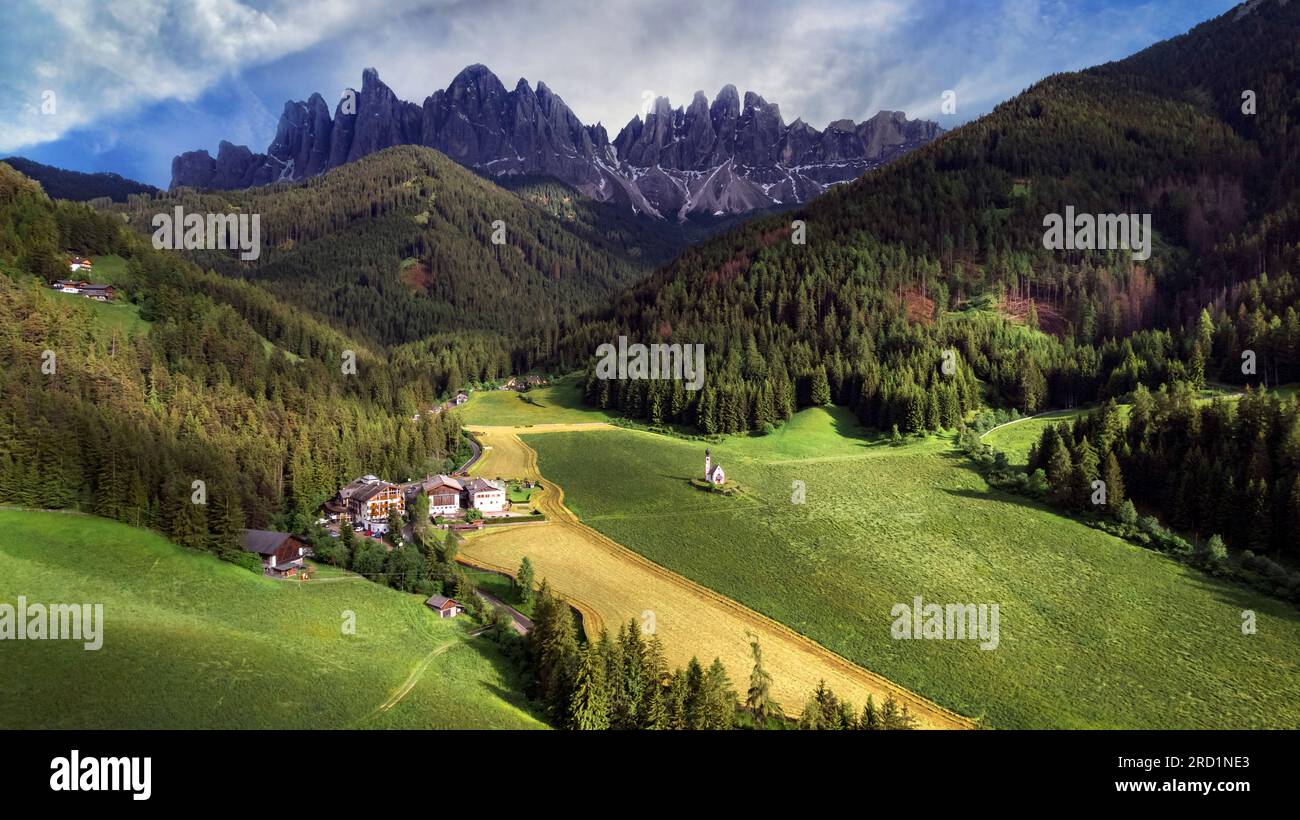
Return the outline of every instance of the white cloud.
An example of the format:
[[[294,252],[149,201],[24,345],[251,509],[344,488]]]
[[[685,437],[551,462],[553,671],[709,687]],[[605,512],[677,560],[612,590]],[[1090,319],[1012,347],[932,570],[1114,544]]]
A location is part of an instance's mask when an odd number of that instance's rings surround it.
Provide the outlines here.
[[[1048,74],[1118,58],[1171,33],[1170,18],[1203,19],[1230,6],[1233,0],[1183,0],[1178,4],[1103,0],[1084,9],[1068,0],[990,0],[956,3],[945,0],[559,0],[349,0],[244,0],[49,0],[19,0],[0,41],[0,152],[53,140],[77,128],[115,118],[122,143],[163,145],[167,137],[128,115],[160,101],[193,102],[217,85],[242,99],[225,132],[210,134],[263,150],[273,136],[282,93],[301,99],[318,90],[331,102],[370,65],[401,97],[418,103],[470,63],[485,63],[511,88],[519,77],[544,81],[587,123],[602,121],[612,136],[639,110],[645,89],[685,106],[698,88],[711,99],[728,82],[779,104],[787,123],[798,117],[819,128],[838,118],[865,119],[881,109],[902,109],[912,116],[936,117],[944,89],[958,91],[958,116],[942,118],[948,127],[977,115]],[[40,95],[45,88],[58,92],[57,114],[41,114]],[[198,147],[179,143],[170,153]]]
[[[125,113],[162,100],[193,101],[222,77],[305,49],[365,25],[374,14],[370,5],[333,0],[320,3],[274,0],[257,5],[229,0],[115,0],[111,4],[89,0],[59,0],[38,7],[23,3],[5,13],[14,17],[0,36],[0,67],[5,77],[0,83],[7,111],[0,119],[0,151],[52,140],[76,128],[89,125],[106,116]],[[438,5],[431,0],[390,0],[386,7],[396,13]],[[42,92],[55,90],[58,104],[52,113],[42,109]]]

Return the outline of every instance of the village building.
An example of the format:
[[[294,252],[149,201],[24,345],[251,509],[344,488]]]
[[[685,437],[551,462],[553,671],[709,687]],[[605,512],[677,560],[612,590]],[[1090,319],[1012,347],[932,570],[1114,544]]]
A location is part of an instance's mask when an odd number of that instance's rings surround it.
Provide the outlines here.
[[[440,474],[426,479],[411,488],[416,492],[423,492],[429,497],[429,511],[431,516],[449,516],[458,515],[462,509],[462,500],[465,490],[465,485],[459,480],[447,475]]]
[[[717,487],[721,487],[725,484],[726,478],[725,472],[719,463],[712,463],[710,450],[706,448],[705,467],[705,472],[704,476],[705,480]]]
[[[90,272],[93,267],[93,261],[87,258],[74,256],[69,259],[69,269],[74,272],[83,271]]]
[[[454,403],[456,406],[460,406],[464,404],[469,400],[469,396],[464,392],[459,392],[454,399]]]
[[[464,611],[463,607],[453,599],[439,595],[433,595],[425,603],[442,618],[453,618]]]
[[[480,478],[474,478],[465,484],[467,507],[484,512],[500,512],[506,510],[508,505],[506,494],[505,482],[491,481]]]
[[[406,497],[401,486],[380,479],[373,475],[366,475],[345,485],[333,499],[324,505],[324,511],[332,517],[382,532],[386,530],[386,523],[390,510],[394,508],[403,515],[406,509]]]
[[[114,289],[111,285],[101,284],[95,284],[79,280],[60,280],[51,285],[52,289],[65,293],[81,295],[94,300],[107,302],[114,300]]]
[[[242,531],[240,538],[241,545],[246,552],[255,553],[262,558],[264,575],[281,578],[296,576],[302,568],[304,558],[308,551],[306,545],[296,537],[287,533],[247,529]]]

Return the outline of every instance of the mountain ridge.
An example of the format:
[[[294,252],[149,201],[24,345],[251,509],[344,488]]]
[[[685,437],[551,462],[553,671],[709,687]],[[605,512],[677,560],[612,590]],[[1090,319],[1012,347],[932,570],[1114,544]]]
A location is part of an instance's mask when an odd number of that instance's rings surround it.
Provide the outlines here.
[[[75,201],[88,201],[107,197],[116,202],[125,202],[129,196],[139,194],[153,195],[160,191],[155,187],[111,172],[82,172],[45,164],[19,156],[10,156],[0,160],[29,178],[37,181],[51,198]]]
[[[472,64],[419,105],[399,99],[371,67],[363,71],[361,89],[347,89],[331,116],[326,100],[317,92],[304,101],[286,101],[274,139],[264,154],[221,140],[215,159],[205,150],[185,152],[173,158],[171,187],[238,189],[310,177],[390,146],[412,144],[435,148],[460,164],[493,178],[527,175],[554,177],[596,201],[617,203],[649,216],[685,220],[692,212],[720,216],[801,203],[934,139],[944,132],[935,122],[907,119],[904,113],[883,111],[860,123],[840,118],[821,132],[799,119],[786,125],[777,105],[750,91],[742,99],[734,85],[724,85],[712,103],[698,90],[689,107],[672,108],[668,98],[658,97],[644,118],[635,115],[611,142],[603,124],[585,125],[543,81],[533,87],[522,77],[510,92],[486,65]]]

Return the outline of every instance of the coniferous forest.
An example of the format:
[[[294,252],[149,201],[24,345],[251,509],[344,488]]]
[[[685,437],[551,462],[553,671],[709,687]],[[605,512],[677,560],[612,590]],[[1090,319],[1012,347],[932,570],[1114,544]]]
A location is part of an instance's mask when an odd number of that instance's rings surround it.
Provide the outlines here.
[[[455,414],[416,413],[433,406],[454,362],[378,353],[282,304],[256,287],[202,271],[175,255],[155,250],[124,227],[119,216],[96,214],[85,206],[49,200],[37,185],[0,164],[0,261],[8,274],[0,279],[0,380],[0,500],[24,506],[79,509],[161,531],[179,543],[232,556],[242,527],[264,528],[276,521],[300,531],[320,503],[355,475],[375,470],[403,478],[446,468],[461,446]],[[119,254],[126,264],[114,283],[148,328],[146,333],[91,321],[91,304],[50,294],[45,275],[65,276],[64,249],[86,254]],[[345,375],[340,363],[348,349],[356,353],[356,375]],[[194,504],[195,481],[203,482],[206,504]]]

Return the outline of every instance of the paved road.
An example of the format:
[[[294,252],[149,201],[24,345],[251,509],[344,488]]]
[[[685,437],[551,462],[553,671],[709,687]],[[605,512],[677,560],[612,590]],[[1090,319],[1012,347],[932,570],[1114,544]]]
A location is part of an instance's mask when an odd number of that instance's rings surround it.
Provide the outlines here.
[[[491,607],[504,607],[512,617],[514,628],[518,634],[525,635],[533,629],[533,622],[517,610],[490,593],[478,589],[477,594]]]
[[[472,456],[459,468],[458,472],[465,472],[482,457],[482,450],[478,442],[471,436],[467,436],[470,445],[473,451]]]

